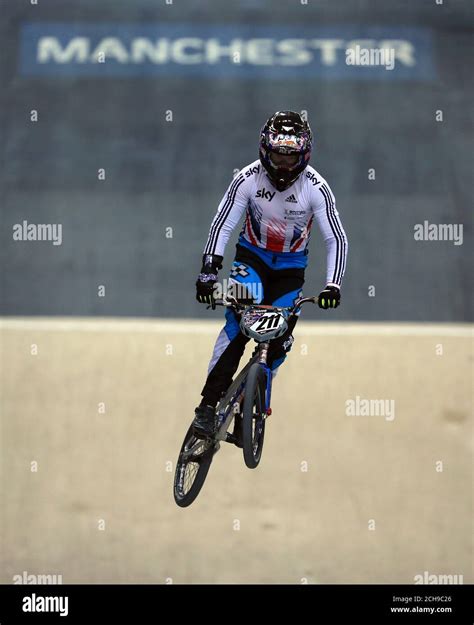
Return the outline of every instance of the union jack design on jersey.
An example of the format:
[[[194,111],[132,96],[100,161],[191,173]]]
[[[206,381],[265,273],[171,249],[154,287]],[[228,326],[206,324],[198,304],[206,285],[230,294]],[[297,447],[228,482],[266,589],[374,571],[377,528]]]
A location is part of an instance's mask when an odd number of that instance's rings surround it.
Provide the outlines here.
[[[334,195],[325,179],[312,166],[307,166],[294,183],[282,192],[273,187],[259,161],[255,161],[240,171],[230,185],[219,206],[211,226],[204,254],[215,254],[223,256],[225,248],[232,232],[245,213],[241,236],[246,242],[259,249],[277,253],[287,253],[304,252],[310,239],[312,226],[315,220],[323,236],[327,251],[327,284],[340,285],[344,274],[347,252],[347,239],[336,208]]]

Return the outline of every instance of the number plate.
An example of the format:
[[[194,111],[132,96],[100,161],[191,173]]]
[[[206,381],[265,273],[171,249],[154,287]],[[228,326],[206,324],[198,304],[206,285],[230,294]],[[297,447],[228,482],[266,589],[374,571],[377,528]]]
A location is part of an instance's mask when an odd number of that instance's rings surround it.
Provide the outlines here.
[[[250,307],[242,316],[241,325],[246,328],[246,333],[258,341],[265,341],[280,335],[286,330],[287,324],[283,315],[273,309],[267,311]]]

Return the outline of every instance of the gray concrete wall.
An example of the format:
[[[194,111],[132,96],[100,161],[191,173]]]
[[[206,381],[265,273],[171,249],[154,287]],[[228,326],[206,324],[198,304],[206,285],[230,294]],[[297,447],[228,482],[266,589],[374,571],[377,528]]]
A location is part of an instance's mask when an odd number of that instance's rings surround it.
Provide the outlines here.
[[[465,2],[451,2],[441,6],[397,0],[378,2],[357,1],[313,3],[291,9],[287,3],[250,2],[228,3],[177,3],[159,8],[151,1],[93,2],[78,0],[71,8],[53,0],[44,0],[36,8],[2,0],[1,119],[4,139],[0,146],[2,296],[0,314],[9,315],[205,316],[209,314],[194,301],[194,281],[211,218],[234,170],[256,158],[259,127],[270,113],[283,107],[307,111],[317,137],[313,163],[332,185],[351,244],[344,290],[344,305],[332,315],[332,319],[372,320],[465,321],[473,318],[468,289],[471,239],[470,146],[472,119],[469,103],[472,95],[469,61],[472,20]],[[81,24],[161,24],[164,29],[183,23],[199,29],[215,26],[219,33],[232,24],[237,34],[252,37],[252,28],[284,28],[287,36],[327,28],[344,38],[362,35],[367,28],[390,28],[393,37],[416,41],[417,61],[428,63],[414,78],[400,80],[395,73],[360,81],[356,75],[335,78],[330,66],[324,74],[299,68],[294,75],[263,67],[231,75],[219,66],[202,74],[177,68],[164,74],[101,78],[75,75],[67,63],[48,76],[24,75],[21,70],[23,25],[65,21],[65,33],[81,34]],[[63,244],[57,247],[41,242],[13,242],[12,225],[23,222],[63,224]],[[422,222],[464,224],[464,243],[413,241],[413,226]],[[325,276],[325,260],[318,232],[314,232],[306,290],[318,293]],[[97,298],[97,285],[106,285],[106,298]],[[97,169],[106,169],[106,181],[97,181]],[[39,111],[38,123],[30,123],[31,109]],[[435,122],[436,110],[443,110],[444,122]],[[233,244],[228,247],[226,271],[232,259]],[[375,168],[376,180],[368,181],[368,168]],[[165,239],[166,227],[173,227],[173,239]],[[164,121],[166,110],[173,111],[173,122]],[[409,28],[422,29],[419,41]],[[368,297],[368,286],[375,286],[375,297]]]

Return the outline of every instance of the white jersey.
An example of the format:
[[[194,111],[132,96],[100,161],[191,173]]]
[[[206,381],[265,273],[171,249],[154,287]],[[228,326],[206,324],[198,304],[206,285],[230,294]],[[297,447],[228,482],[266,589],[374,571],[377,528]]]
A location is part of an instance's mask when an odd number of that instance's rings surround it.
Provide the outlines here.
[[[259,160],[243,168],[233,180],[219,205],[217,213],[212,222],[204,253],[224,256],[224,251],[232,232],[246,212],[241,235],[251,245],[268,251],[282,253],[303,252],[308,244],[314,219],[316,221],[325,241],[327,252],[327,284],[340,285],[344,274],[348,245],[346,236],[336,208],[334,195],[324,178],[312,166],[307,166],[295,182],[285,190],[280,192],[272,184]]]

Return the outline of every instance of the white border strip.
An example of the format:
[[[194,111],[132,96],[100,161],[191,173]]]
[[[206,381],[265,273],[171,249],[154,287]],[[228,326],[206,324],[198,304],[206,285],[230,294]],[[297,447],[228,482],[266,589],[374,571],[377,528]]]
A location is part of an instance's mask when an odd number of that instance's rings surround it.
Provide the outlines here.
[[[0,330],[11,331],[46,332],[82,332],[121,333],[192,334],[196,333],[214,335],[220,330],[223,322],[214,320],[172,319],[101,318],[27,317],[2,317],[0,321]],[[342,322],[329,323],[325,322],[300,321],[296,329],[296,335],[335,336],[438,336],[473,338],[474,324],[451,324],[373,322],[362,323]]]

